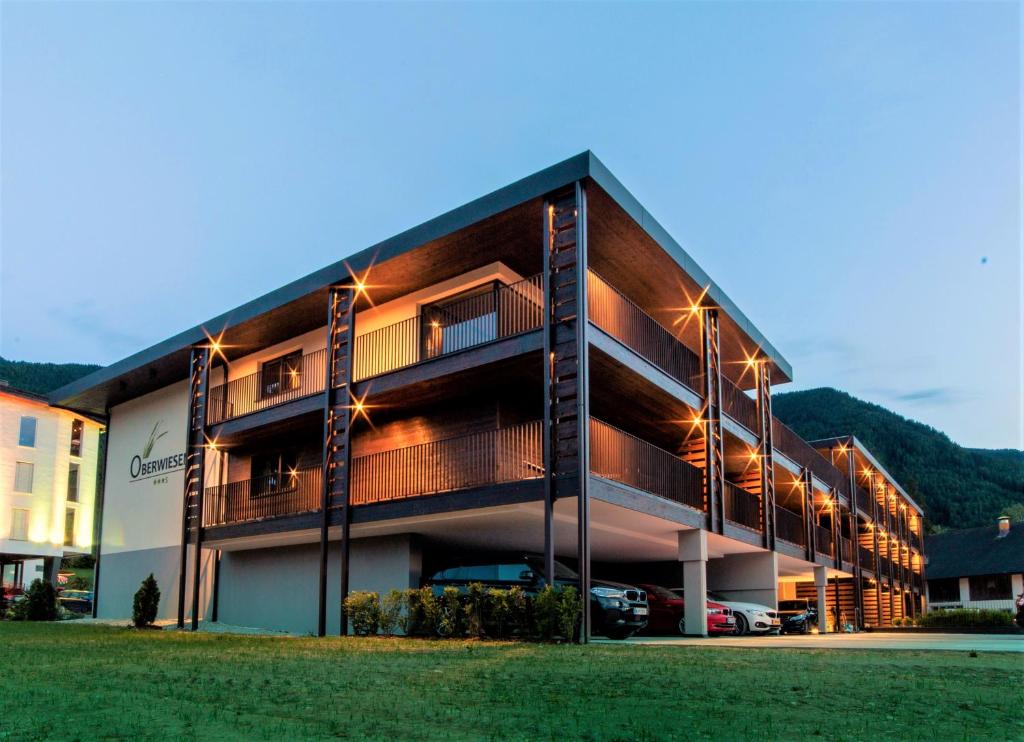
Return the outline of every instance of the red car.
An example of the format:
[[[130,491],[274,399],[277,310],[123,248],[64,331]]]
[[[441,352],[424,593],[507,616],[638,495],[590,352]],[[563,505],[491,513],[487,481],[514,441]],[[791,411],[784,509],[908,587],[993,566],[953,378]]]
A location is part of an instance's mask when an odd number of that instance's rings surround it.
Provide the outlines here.
[[[649,584],[639,584],[640,589],[646,590],[649,608],[648,623],[645,634],[673,633],[686,634],[684,598],[663,587]],[[730,609],[719,603],[707,600],[707,632],[712,635],[729,634],[735,632],[735,619]]]

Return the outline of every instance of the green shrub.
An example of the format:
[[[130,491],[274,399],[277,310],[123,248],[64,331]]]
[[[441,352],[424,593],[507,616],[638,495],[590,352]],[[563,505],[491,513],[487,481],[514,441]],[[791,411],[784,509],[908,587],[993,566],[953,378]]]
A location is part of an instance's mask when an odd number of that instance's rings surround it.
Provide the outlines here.
[[[534,635],[538,638],[545,641],[553,640],[559,629],[559,616],[560,600],[559,591],[551,585],[546,585],[541,589],[533,600],[533,611]]]
[[[933,610],[923,615],[920,620],[919,625],[925,627],[954,628],[977,627],[1013,627],[1013,615],[1008,611],[1002,610],[959,608],[944,610]]]
[[[135,628],[141,628],[153,624],[156,619],[161,594],[152,572],[141,584],[133,599],[132,621]]]
[[[487,592],[487,606],[488,622],[493,628],[495,638],[500,639],[504,638],[511,610],[508,591],[496,588],[489,588]]]
[[[529,626],[530,608],[528,599],[525,592],[521,587],[514,586],[508,590],[509,614],[509,635],[517,634],[524,637],[529,635]]]
[[[89,581],[79,575],[76,574],[69,577],[66,585],[66,589],[77,590],[89,590],[91,585]]]
[[[406,597],[403,591],[392,589],[385,595],[380,598],[379,625],[379,629],[384,635],[391,636],[395,634],[395,630],[400,625],[402,609],[406,602]]]
[[[406,603],[406,611],[399,619],[399,626],[406,635],[427,635],[433,632],[438,620],[439,603],[430,586],[417,589],[409,589],[404,592]]]
[[[469,583],[464,608],[466,624],[466,632],[471,636],[482,638],[486,635],[485,624],[485,619],[487,604],[487,591],[480,582]]]
[[[379,596],[376,592],[360,591],[353,591],[344,600],[344,609],[353,633],[360,636],[371,636],[377,634],[380,623],[380,617],[381,609]]]
[[[458,588],[451,586],[444,588],[439,601],[439,609],[436,614],[435,631],[440,637],[457,637],[463,635],[464,617],[461,594]]]
[[[9,617],[13,620],[42,621],[52,621],[57,619],[58,614],[57,609],[56,592],[52,584],[37,577],[26,592],[23,599],[14,604],[9,612]]]
[[[560,591],[558,606],[558,621],[560,634],[567,641],[573,641],[579,626],[582,613],[582,603],[578,590],[572,586],[567,586]]]

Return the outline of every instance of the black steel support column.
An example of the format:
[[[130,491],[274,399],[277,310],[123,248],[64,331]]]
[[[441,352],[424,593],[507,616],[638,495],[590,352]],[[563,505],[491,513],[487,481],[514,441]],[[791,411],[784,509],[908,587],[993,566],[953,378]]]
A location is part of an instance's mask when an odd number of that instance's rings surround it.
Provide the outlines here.
[[[351,385],[353,370],[353,345],[355,326],[355,288],[350,285],[331,287],[328,300],[327,349],[326,359],[320,543],[320,563],[318,601],[318,636],[326,635],[327,583],[330,513],[338,510],[341,528],[340,559],[340,634],[347,635],[347,619],[343,606],[348,593],[349,576],[350,528],[350,474],[351,466],[350,431],[355,400]]]
[[[863,579],[860,561],[860,535],[858,509],[856,467],[853,444],[851,439],[846,450],[849,488],[851,507],[851,539],[853,547],[854,598],[856,613],[855,628],[859,630],[864,629]],[[833,463],[836,464],[835,455],[833,451]]]
[[[99,460],[99,469],[97,473],[94,503],[93,538],[93,545],[94,565],[92,615],[95,619],[98,615],[98,606],[102,544],[103,512],[104,508],[106,475],[109,453],[109,426],[110,416],[108,407],[106,411],[106,427],[100,431],[100,447],[103,453]]]
[[[833,556],[834,566],[841,571],[842,567],[841,531],[839,519],[841,510],[840,512],[839,492],[834,488],[830,488],[830,500],[831,504],[830,515],[830,527],[832,532],[833,546]]]
[[[196,554],[195,566],[197,574],[194,581],[192,628],[197,628],[199,554],[201,546],[201,500],[203,488],[205,441],[205,407],[207,395],[210,348],[206,346],[193,346],[190,356],[189,407],[187,420],[186,465],[184,477],[181,554],[180,559],[177,626],[184,629],[185,597],[187,582],[187,550],[194,521],[196,536],[195,544]]]
[[[719,318],[717,308],[705,308],[701,314],[704,407],[705,461],[705,503],[707,511],[709,531],[723,534],[725,521],[724,510],[724,438],[722,430],[721,364]]]
[[[547,300],[550,304],[549,361],[552,372],[550,379],[551,400],[549,405],[551,446],[548,450],[551,461],[546,477],[552,489],[551,502],[573,496],[577,497],[577,552],[583,613],[581,623],[580,642],[589,642],[591,621],[589,595],[590,579],[589,426],[587,336],[587,225],[586,192],[582,183],[577,183],[572,190],[554,194],[548,202],[547,243],[548,247]]]
[[[219,606],[219,593],[221,565],[221,551],[217,549],[215,555],[211,616],[211,621],[215,623],[218,622]]]
[[[776,543],[776,499],[773,454],[773,435],[771,395],[771,370],[768,360],[757,361],[754,367],[757,378],[757,405],[760,429],[759,442],[760,449],[759,454],[763,516],[763,545],[774,552]]]
[[[555,499],[552,442],[552,408],[554,397],[554,346],[552,309],[553,305],[551,273],[554,229],[554,205],[546,199],[543,206],[542,250],[543,256],[542,280],[543,294],[543,399],[542,462],[544,474],[544,571],[547,584],[553,585],[555,577],[554,564],[554,503]]]

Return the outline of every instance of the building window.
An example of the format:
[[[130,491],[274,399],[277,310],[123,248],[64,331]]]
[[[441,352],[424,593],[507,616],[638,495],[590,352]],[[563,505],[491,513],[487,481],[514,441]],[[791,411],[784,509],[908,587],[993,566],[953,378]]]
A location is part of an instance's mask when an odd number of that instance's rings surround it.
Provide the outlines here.
[[[19,446],[30,447],[35,447],[37,418],[28,416],[24,416],[20,418],[19,441]]]
[[[271,397],[292,390],[300,388],[302,373],[302,354],[299,350],[263,363],[260,373],[260,392],[261,398]]]
[[[21,493],[31,494],[33,490],[34,464],[25,462],[16,462],[15,467],[15,475],[14,492]]]
[[[13,508],[12,513],[10,536],[11,539],[24,541],[28,539],[30,510],[21,508]]]
[[[949,578],[928,580],[928,595],[931,602],[960,602],[959,582],[959,578]]]
[[[75,503],[79,502],[79,473],[80,465],[77,463],[70,463],[69,468],[67,494],[67,501]]]
[[[83,439],[84,423],[81,419],[75,419],[72,423],[72,428],[70,446],[70,455],[76,457],[81,457]]]
[[[973,576],[969,578],[969,593],[971,601],[996,600],[1007,600],[1012,599],[1011,579],[1009,574],[1002,575],[991,575]]]
[[[422,358],[429,359],[494,340],[498,337],[498,282],[490,282],[422,307],[421,350]]]
[[[251,490],[253,496],[264,496],[293,491],[298,487],[297,466],[297,455],[293,453],[254,454],[251,464],[252,481]]]
[[[66,508],[65,518],[64,541],[64,546],[73,546],[75,542],[76,509],[72,508]]]

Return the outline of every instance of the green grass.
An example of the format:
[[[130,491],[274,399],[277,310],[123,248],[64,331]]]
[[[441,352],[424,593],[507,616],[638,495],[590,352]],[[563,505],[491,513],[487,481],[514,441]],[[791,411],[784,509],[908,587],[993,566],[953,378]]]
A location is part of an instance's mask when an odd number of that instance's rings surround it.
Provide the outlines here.
[[[743,649],[622,645],[549,646],[387,639],[250,637],[133,630],[93,626],[12,624],[0,623],[0,739],[296,739],[340,736],[397,740],[437,738],[802,740],[1024,739],[1022,655],[908,651]]]

